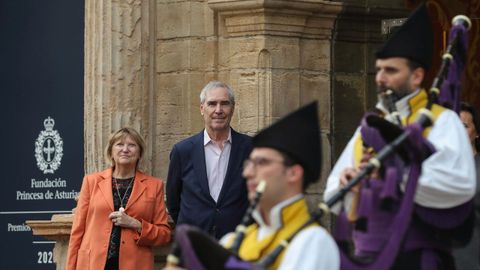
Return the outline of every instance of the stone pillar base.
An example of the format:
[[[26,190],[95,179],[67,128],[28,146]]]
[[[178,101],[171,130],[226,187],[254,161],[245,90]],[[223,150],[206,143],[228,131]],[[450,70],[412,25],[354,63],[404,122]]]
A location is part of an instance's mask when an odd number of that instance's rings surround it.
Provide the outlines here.
[[[70,235],[74,214],[58,214],[52,216],[51,220],[27,220],[26,224],[31,227],[34,236],[41,236],[45,238],[56,242],[53,251],[53,258],[57,270],[62,270],[66,269],[66,262]],[[163,246],[154,248],[154,269],[158,270],[163,268],[165,266],[166,258],[170,250],[170,244]]]

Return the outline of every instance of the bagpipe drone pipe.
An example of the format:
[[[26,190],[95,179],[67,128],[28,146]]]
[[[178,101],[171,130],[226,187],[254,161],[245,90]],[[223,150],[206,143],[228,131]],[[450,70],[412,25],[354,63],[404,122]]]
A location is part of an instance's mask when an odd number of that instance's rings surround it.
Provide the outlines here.
[[[380,191],[381,203],[387,207],[392,200],[397,200],[395,213],[392,217],[390,232],[381,250],[372,261],[362,262],[352,258],[347,251],[341,249],[341,269],[389,269],[400,250],[415,209],[414,197],[423,161],[436,150],[423,136],[423,131],[434,124],[434,118],[430,111],[435,102],[458,112],[460,95],[459,78],[465,64],[467,41],[467,32],[472,25],[467,16],[460,15],[453,18],[449,36],[449,44],[442,58],[442,64],[430,89],[427,106],[419,111],[417,120],[413,123],[402,127],[394,124],[373,113],[367,113],[362,122],[362,135],[367,139],[366,143],[373,147],[376,153],[352,180],[325,202],[320,204],[312,211],[310,219],[272,251],[258,261],[252,262],[243,261],[237,254],[244,235],[245,228],[251,220],[251,213],[260,199],[263,190],[257,190],[257,197],[251,205],[241,225],[237,228],[234,243],[230,249],[224,248],[214,239],[192,226],[181,225],[176,228],[175,241],[171,254],[167,257],[167,265],[180,265],[188,269],[200,270],[205,269],[243,269],[248,270],[268,268],[285,249],[300,231],[316,222],[320,223],[320,218],[330,212],[330,208],[342,202],[347,194],[357,185],[368,186],[381,181],[371,181],[372,172],[377,170],[381,171],[383,187]],[[345,246],[348,233],[346,215],[338,215],[335,234],[340,247]],[[368,204],[358,206],[356,227],[366,227],[368,212],[372,206]],[[402,179],[404,170],[408,166],[408,179],[399,195],[399,179]],[[373,189],[362,188],[360,196],[369,197]],[[445,228],[448,229],[457,225],[446,221]],[[418,212],[422,215],[422,208]]]

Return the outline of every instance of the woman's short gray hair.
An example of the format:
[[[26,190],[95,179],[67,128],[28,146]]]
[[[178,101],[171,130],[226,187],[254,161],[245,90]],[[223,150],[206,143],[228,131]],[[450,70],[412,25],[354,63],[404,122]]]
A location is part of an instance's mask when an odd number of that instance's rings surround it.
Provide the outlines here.
[[[218,88],[223,88],[227,90],[230,102],[231,102],[233,106],[235,103],[235,97],[233,89],[228,85],[227,84],[220,81],[210,81],[202,90],[200,94],[200,103],[202,104],[205,102],[207,94],[207,92],[213,89]]]

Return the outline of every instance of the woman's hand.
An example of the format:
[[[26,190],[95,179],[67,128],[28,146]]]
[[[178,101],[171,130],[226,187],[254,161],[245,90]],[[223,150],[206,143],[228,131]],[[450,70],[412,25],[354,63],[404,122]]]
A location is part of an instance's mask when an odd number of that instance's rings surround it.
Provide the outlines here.
[[[127,228],[131,228],[137,231],[137,232],[141,232],[142,225],[141,222],[134,218],[126,214],[125,211],[115,211],[111,213],[110,213],[109,217],[111,221],[112,221],[114,225]]]

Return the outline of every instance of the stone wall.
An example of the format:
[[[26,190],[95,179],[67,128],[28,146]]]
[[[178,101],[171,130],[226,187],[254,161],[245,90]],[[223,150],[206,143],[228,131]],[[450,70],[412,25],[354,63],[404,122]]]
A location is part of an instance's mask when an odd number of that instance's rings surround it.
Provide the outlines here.
[[[319,101],[322,147],[322,168],[321,181],[308,190],[310,202],[314,203],[320,200],[328,172],[354,130],[363,112],[375,103],[373,52],[381,41],[380,30],[380,19],[404,17],[408,13],[403,7],[403,1],[392,1],[254,0],[134,0],[126,1],[86,0],[85,37],[85,169],[87,173],[101,170],[107,166],[102,158],[109,133],[125,125],[136,127],[146,138],[148,148],[144,164],[146,172],[163,179],[167,176],[170,149],[174,143],[200,131],[204,127],[199,111],[199,92],[208,81],[215,79],[225,81],[236,90],[237,100],[232,126],[239,131],[252,135],[287,113],[312,100]]]
[[[343,5],[338,2],[315,0],[302,1],[286,0],[244,0],[132,0],[126,1],[86,0],[85,37],[85,173],[101,170],[107,166],[103,159],[104,149],[110,133],[125,125],[136,127],[145,137],[148,147],[144,164],[146,172],[161,178],[166,179],[170,150],[174,143],[203,129],[203,123],[199,111],[199,92],[207,82],[214,79],[225,81],[235,89],[237,101],[232,126],[239,131],[252,135],[287,113],[313,100],[318,100],[320,107],[321,137],[323,144],[323,161],[322,180],[326,177],[330,167],[331,148],[328,139],[331,135],[331,69],[332,55],[331,40],[335,19]],[[323,181],[309,189],[311,202],[318,202],[324,185]]]
[[[286,0],[264,1],[213,0],[206,1],[180,0],[138,0],[124,1],[86,0],[85,57],[85,169],[87,173],[103,169],[106,165],[103,159],[104,148],[110,133],[123,125],[137,127],[146,138],[149,149],[144,166],[147,172],[166,179],[170,150],[174,143],[201,130],[204,126],[199,113],[199,91],[210,79],[224,80],[236,90],[237,100],[232,126],[239,131],[252,135],[282,116],[303,104],[313,100],[319,100],[322,131],[324,164],[330,164],[330,145],[327,139],[330,135],[331,118],[331,39],[335,18],[342,8],[341,3],[321,0],[297,1]],[[322,179],[330,169],[328,165],[323,167]],[[320,188],[314,187],[311,191],[318,193]]]

